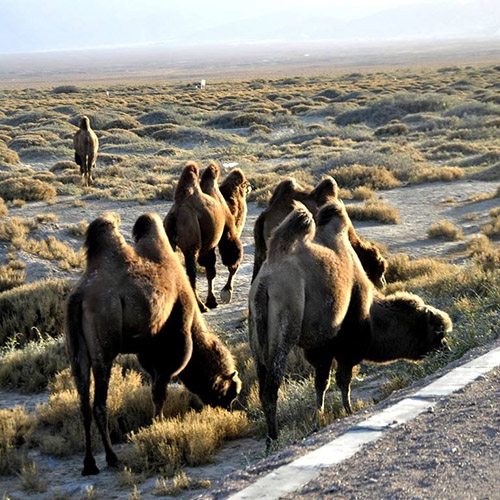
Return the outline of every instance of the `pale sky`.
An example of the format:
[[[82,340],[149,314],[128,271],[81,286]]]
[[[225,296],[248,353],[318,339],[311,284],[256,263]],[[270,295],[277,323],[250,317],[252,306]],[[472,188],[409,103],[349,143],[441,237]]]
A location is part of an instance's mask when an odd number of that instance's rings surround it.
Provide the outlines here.
[[[2,15],[2,29],[0,33],[0,53],[55,50],[154,43],[191,43],[199,38],[209,43],[220,43],[227,40],[254,41],[265,39],[287,39],[297,37],[310,40],[317,38],[334,38],[339,34],[344,39],[350,38],[349,23],[386,11],[383,21],[390,24],[391,15],[398,30],[395,37],[404,34],[401,24],[409,23],[409,36],[420,33],[425,36],[426,24],[432,24],[433,35],[442,28],[444,35],[449,28],[452,33],[477,29],[500,20],[500,0],[285,0],[140,0],[0,0],[0,11]],[[353,25],[352,37],[359,38],[365,31],[360,23]],[[457,27],[448,28],[445,23],[452,18]],[[429,12],[429,19],[417,20],[424,12]],[[392,37],[392,32],[381,26],[381,37],[386,32]],[[377,38],[380,34],[374,33],[368,36]],[[330,32],[327,24],[332,21]],[[418,29],[411,24],[419,23]]]

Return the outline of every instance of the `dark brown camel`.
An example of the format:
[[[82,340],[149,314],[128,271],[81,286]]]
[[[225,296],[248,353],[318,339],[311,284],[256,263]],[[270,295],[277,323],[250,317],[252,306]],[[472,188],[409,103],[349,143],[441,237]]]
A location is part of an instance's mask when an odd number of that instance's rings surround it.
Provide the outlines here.
[[[82,277],[68,298],[66,310],[66,338],[69,357],[80,398],[85,432],[85,453],[83,475],[97,474],[99,470],[92,455],[90,430],[92,414],[89,398],[91,369],[94,375],[95,387],[93,413],[104,444],[107,463],[113,467],[118,461],[112,447],[108,431],[106,401],[113,359],[120,353],[136,353],[140,362],[152,377],[152,395],[155,415],[161,416],[166,396],[166,387],[171,377],[178,374],[188,389],[198,394],[205,403],[227,407],[239,392],[241,386],[232,357],[219,339],[209,331],[199,310],[194,294],[184,270],[168,241],[160,219],[156,214],[143,215],[136,221],[133,231],[135,249],[128,245],[119,231],[120,220],[118,214],[108,213],[94,220],[88,228],[85,244],[87,251],[87,265]]]
[[[183,170],[174,194],[174,203],[164,220],[165,229],[174,250],[178,245],[184,255],[187,273],[202,312],[217,306],[217,302],[213,292],[213,282],[216,272],[215,266],[216,260],[215,249],[218,245],[223,264],[228,267],[229,273],[228,281],[221,292],[221,298],[223,302],[230,302],[233,288],[233,279],[241,261],[243,253],[242,245],[238,237],[233,217],[228,206],[218,188],[217,180],[220,174],[220,168],[215,164],[211,164],[203,173],[201,180],[199,180],[199,167],[194,163],[190,161]],[[206,305],[199,299],[196,290],[196,263],[205,266],[208,284],[208,290]]]
[[[99,143],[97,136],[90,126],[90,119],[86,116],[81,116],[79,124],[79,130],[74,134],[73,143],[75,151],[75,161],[80,167],[80,172],[82,176],[82,181],[84,185],[89,186],[93,181],[92,169],[96,166]]]
[[[255,254],[252,281],[255,279],[266,257],[267,244],[274,228],[276,228],[292,210],[294,201],[301,201],[315,216],[321,206],[330,200],[338,198],[338,186],[334,179],[326,175],[312,191],[305,190],[292,178],[281,181],[276,188],[270,200],[269,205],[257,218],[254,229]],[[385,283],[385,274],[387,267],[387,262],[375,245],[361,238],[356,232],[348,217],[349,232],[348,233],[350,242],[358,256],[370,280],[378,287],[383,287]]]

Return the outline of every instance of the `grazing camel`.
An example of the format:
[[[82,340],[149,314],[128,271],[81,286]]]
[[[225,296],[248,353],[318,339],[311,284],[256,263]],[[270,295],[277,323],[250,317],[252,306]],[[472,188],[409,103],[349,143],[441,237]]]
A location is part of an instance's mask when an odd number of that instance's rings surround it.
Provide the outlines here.
[[[301,201],[315,216],[320,207],[330,200],[338,198],[338,185],[331,176],[325,176],[321,182],[311,191],[304,190],[293,178],[286,179],[279,183],[270,199],[269,206],[257,218],[254,228],[255,254],[252,281],[255,279],[266,257],[267,244],[274,228],[278,226],[292,210],[294,201]],[[387,262],[375,245],[361,238],[356,232],[348,217],[349,233],[349,239],[361,262],[370,280],[378,287],[383,287],[385,283],[385,274],[387,267]]]
[[[452,321],[447,313],[424,303],[419,296],[403,292],[400,292],[386,296],[376,293],[370,309],[370,321],[371,341],[365,344],[353,342],[352,333],[343,327],[336,339],[333,347],[337,361],[336,380],[342,395],[343,405],[348,414],[352,413],[350,398],[350,384],[352,377],[352,368],[363,360],[378,363],[387,363],[402,359],[413,361],[419,361],[426,355],[435,350],[449,350],[446,337],[452,330]],[[328,378],[322,382],[325,387],[322,398],[322,402],[328,385]],[[321,410],[323,405],[317,404]]]
[[[94,375],[95,387],[93,413],[104,444],[107,463],[112,467],[119,461],[112,448],[108,430],[106,402],[113,359],[120,353],[136,353],[141,364],[152,377],[152,396],[155,414],[161,417],[168,382],[172,376],[178,375],[188,389],[198,394],[204,403],[228,407],[239,392],[241,387],[232,356],[219,339],[209,331],[197,305],[194,294],[183,268],[168,241],[160,219],[156,214],[145,214],[136,221],[133,231],[135,249],[127,244],[119,231],[120,218],[116,213],[106,213],[89,224],[86,237],[87,263],[83,276],[69,296],[66,307],[66,331],[67,349],[81,404],[85,434],[85,452],[83,475],[90,475],[99,473],[91,448],[91,421],[92,415],[89,397],[91,369]]]
[[[92,169],[96,167],[98,149],[99,145],[98,137],[92,129],[90,123],[90,119],[86,116],[81,116],[79,124],[79,130],[74,134],[73,143],[75,151],[75,161],[80,167],[80,172],[82,176],[83,185],[89,186],[93,181]]]
[[[384,297],[378,294],[373,301],[374,289],[349,241],[349,220],[342,202],[333,200],[318,211],[315,224],[311,214],[304,206],[295,202],[293,210],[276,229],[270,239],[268,256],[250,289],[249,308],[249,328],[250,342],[259,380],[260,396],[268,427],[268,446],[278,435],[276,412],[277,396],[289,351],[296,345],[302,347],[306,358],[315,368],[315,385],[318,410],[322,411],[334,358],[338,361],[336,377],[346,411],[352,412],[349,398],[352,368],[364,359],[376,362],[384,362],[402,358],[419,359],[432,350],[444,346],[444,336],[452,326],[447,314],[424,304],[418,297],[406,295]]]
[[[243,249],[237,234],[233,216],[218,187],[217,180],[220,175],[220,168],[214,162],[204,171],[201,180],[199,180],[199,168],[195,162],[189,162],[183,170],[174,194],[174,203],[164,220],[165,229],[174,251],[178,245],[184,255],[187,274],[197,298],[200,309],[204,312],[211,308],[217,307],[217,301],[213,292],[213,280],[216,274],[215,264],[216,260],[215,249],[218,245],[223,264],[228,267],[229,273],[228,281],[221,292],[221,300],[226,303],[231,300],[234,276],[242,259]],[[208,288],[207,298],[205,304],[200,300],[196,291],[196,263],[205,267],[207,276]]]

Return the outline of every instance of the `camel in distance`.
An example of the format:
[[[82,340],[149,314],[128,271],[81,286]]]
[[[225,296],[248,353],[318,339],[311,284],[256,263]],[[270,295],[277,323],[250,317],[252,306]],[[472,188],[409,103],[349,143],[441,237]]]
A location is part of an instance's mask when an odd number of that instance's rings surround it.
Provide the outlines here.
[[[85,246],[87,254],[86,268],[81,278],[69,296],[66,306],[66,340],[68,354],[80,399],[85,433],[85,453],[83,475],[90,475],[99,473],[91,448],[90,371],[94,376],[95,386],[93,414],[103,441],[107,463],[114,467],[118,461],[109,436],[106,403],[112,364],[118,353],[136,353],[141,366],[151,375],[154,416],[161,416],[167,393],[167,383],[176,374],[189,390],[197,394],[204,403],[227,408],[240,392],[241,385],[232,356],[220,339],[211,332],[199,310],[195,296],[184,269],[170,245],[159,216],[155,214],[145,214],[138,218],[133,229],[134,248],[127,244],[119,230],[120,218],[116,213],[105,213],[90,224],[86,235]]]
[[[349,220],[343,202],[332,199],[318,211],[315,221],[310,211],[301,202],[294,202],[292,211],[274,231],[269,241],[267,257],[251,287],[249,299],[249,339],[259,381],[259,394],[268,429],[267,447],[278,437],[277,398],[289,352],[295,345],[303,348],[306,359],[314,366],[317,409],[322,412],[334,358],[338,363],[336,376],[346,411],[352,412],[349,396],[353,367],[365,358],[380,363],[402,358],[419,359],[432,350],[445,346],[444,335],[451,330],[451,321],[446,313],[425,305],[421,299],[407,295],[385,298],[376,292],[349,240]]]
[[[313,190],[307,190],[300,186],[294,178],[286,178],[278,184],[269,202],[269,206],[258,216],[254,228],[255,255],[252,281],[254,281],[266,257],[268,243],[273,230],[278,226],[293,209],[295,200],[303,203],[314,216],[325,203],[339,198],[337,182],[330,176],[325,176]],[[385,284],[385,273],[387,269],[387,261],[382,255],[377,246],[361,238],[356,232],[348,216],[348,231],[349,241],[357,254],[366,273],[373,284],[381,289]]]
[[[216,247],[218,247],[223,264],[228,267],[229,274],[228,279],[221,292],[221,299],[225,304],[231,301],[233,289],[233,281],[243,256],[243,248],[239,238],[246,213],[245,189],[240,190],[237,183],[233,183],[233,188],[227,190],[239,201],[233,205],[238,208],[238,228],[235,222],[235,218],[219,188],[220,167],[212,161],[200,177],[200,169],[196,163],[190,161],[183,169],[174,194],[174,203],[164,220],[164,227],[174,251],[178,245],[184,255],[186,271],[196,296],[201,311],[205,312],[210,308],[215,308],[218,304],[213,291],[213,283],[216,273]],[[208,291],[205,303],[201,301],[196,290],[196,264],[205,267],[208,285]],[[243,177],[242,182],[247,180]]]
[[[98,137],[92,129],[90,123],[90,119],[86,116],[81,116],[79,123],[79,129],[75,134],[73,138],[73,143],[75,151],[75,161],[79,166],[83,184],[87,186],[91,185],[94,179],[92,172],[96,165],[99,145]]]

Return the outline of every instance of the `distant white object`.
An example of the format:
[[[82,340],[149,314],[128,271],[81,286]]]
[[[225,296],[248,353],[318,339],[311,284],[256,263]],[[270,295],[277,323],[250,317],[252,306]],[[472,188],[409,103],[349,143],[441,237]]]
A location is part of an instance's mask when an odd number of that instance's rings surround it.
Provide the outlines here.
[[[202,79],[200,83],[200,89],[203,89],[201,90],[205,89],[206,85],[206,80],[204,79]]]
[[[225,169],[228,169],[236,167],[239,163],[237,162],[231,162],[227,163],[222,163],[222,167]]]
[[[109,97],[110,94],[108,90],[106,90],[106,95]]]

